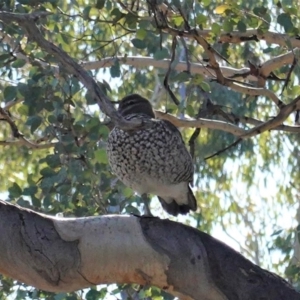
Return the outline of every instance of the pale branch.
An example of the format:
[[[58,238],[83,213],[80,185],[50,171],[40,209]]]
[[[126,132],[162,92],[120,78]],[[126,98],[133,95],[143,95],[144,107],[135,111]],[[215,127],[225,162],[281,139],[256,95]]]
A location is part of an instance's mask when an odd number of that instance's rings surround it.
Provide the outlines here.
[[[243,78],[247,77],[251,81],[257,81],[257,76],[249,73],[250,69],[248,68],[237,69],[229,67],[220,67],[216,61],[214,55],[214,51],[203,38],[208,38],[211,30],[193,30],[190,32],[180,32],[180,36],[190,37],[197,40],[209,53],[210,61],[212,66],[205,66],[195,63],[191,64],[191,73],[197,74],[197,73],[205,75],[207,77],[218,77],[214,69],[220,69],[224,77],[233,77],[238,78],[239,74]],[[296,47],[300,46],[300,40],[296,38],[292,38],[287,35],[271,32],[267,32],[263,34],[259,34],[256,30],[249,30],[244,33],[237,32],[225,33],[221,33],[219,41],[233,43],[244,42],[253,39],[256,37],[270,43],[276,43],[282,46],[286,45],[286,41],[289,40],[292,46]],[[168,60],[160,61],[148,58],[136,57],[128,57],[124,58],[116,57],[114,58],[105,58],[99,62],[89,62],[81,64],[87,70],[111,66],[116,58],[122,63],[138,67],[143,67],[151,65],[160,68],[168,68]],[[264,63],[260,68],[260,74],[267,77],[272,71],[286,64],[292,63],[294,55],[299,52],[298,49],[294,49],[294,51],[272,58]],[[10,45],[16,56],[29,62],[28,57],[23,52],[19,44],[8,35],[0,31],[1,41]],[[175,68],[177,71],[185,71],[187,67],[186,63],[178,63]],[[31,15],[35,18],[39,16],[48,15],[48,13],[44,14],[38,13]],[[174,28],[166,28],[172,33],[177,32]]]
[[[199,45],[201,45],[208,56],[209,63],[211,68],[215,71],[215,73],[217,80],[220,84],[224,84],[224,76],[221,71],[219,64],[217,61],[215,56],[216,52],[206,40],[200,35],[198,33],[195,29],[188,31],[187,35],[185,31],[181,31],[166,25],[162,30],[163,32],[168,33],[173,36],[188,37],[189,37],[197,41]]]
[[[123,284],[134,283],[144,285],[156,286],[183,300],[199,299],[216,300],[235,299],[240,300],[245,299],[245,295],[251,295],[251,299],[270,299],[274,300],[285,299],[294,300],[299,299],[299,294],[282,278],[257,266],[223,243],[205,233],[183,224],[157,218],[115,215],[79,218],[61,218],[49,216],[16,206],[0,200],[0,273],[40,289],[57,293],[73,291],[100,284],[116,283]]]
[[[146,125],[139,120],[133,121],[127,121],[117,112],[110,100],[103,92],[97,84],[84,68],[77,63],[65,52],[60,48],[55,45],[44,38],[35,23],[38,18],[47,16],[49,13],[43,12],[28,14],[17,14],[0,11],[0,19],[6,23],[17,22],[26,31],[27,35],[43,49],[47,52],[55,57],[62,66],[71,74],[78,78],[92,95],[102,111],[111,118],[115,125],[125,130],[135,129]]]
[[[273,57],[270,59],[261,64],[260,69],[260,74],[266,78],[268,77],[271,72],[285,65],[292,64],[295,57],[300,57],[300,49],[298,48],[293,49],[293,50],[281,55]]]
[[[246,133],[246,134],[241,136],[243,139],[251,137],[264,132],[272,129],[275,128],[283,123],[292,112],[297,110],[300,109],[300,96],[298,96],[292,101],[288,104],[282,107],[279,112],[277,116],[270,120],[260,125],[258,125],[253,128]]]
[[[156,68],[168,69],[169,60],[166,59],[162,60],[158,60],[148,57],[141,57],[127,56],[125,57],[118,57],[104,58],[100,61],[88,62],[84,62],[81,64],[85,70],[97,69],[112,66],[117,59],[120,64],[129,65],[138,68],[152,66]],[[260,75],[267,77],[273,71],[287,64],[292,64],[295,55],[300,56],[299,49],[295,48],[293,51],[274,57],[264,62],[260,67]],[[220,69],[224,77],[239,79],[247,79],[251,81],[257,81],[257,76],[250,73],[250,68],[245,67],[243,68],[236,68],[223,66],[219,66]],[[28,63],[32,63],[22,50],[21,45],[9,35],[1,31],[0,32],[1,42],[6,43],[13,49],[13,54],[18,58],[23,59]],[[212,67],[197,63],[190,63],[190,72],[193,74],[201,74],[208,78],[216,78],[216,73]],[[175,70],[182,72],[187,70],[187,62],[178,62],[174,67]],[[44,67],[48,66],[47,63],[38,60],[37,62]],[[300,45],[300,40],[291,38],[290,39],[295,41],[295,45]],[[208,37],[208,31],[204,31],[204,37]],[[245,36],[252,34],[252,29],[250,32],[246,32]],[[267,33],[270,37],[278,33]],[[227,36],[227,34],[222,34],[220,39],[222,42],[222,37]],[[203,31],[198,31],[200,35]]]
[[[155,110],[155,114],[157,118],[167,120],[173,124],[177,127],[190,128],[207,128],[211,129],[220,130],[230,133],[236,136],[240,136],[245,135],[247,131],[233,124],[227,123],[222,121],[206,119],[202,118],[196,119],[180,119],[174,116],[167,113],[165,113]]]
[[[249,125],[248,124],[257,126],[256,128],[265,124],[264,122],[257,120],[253,118],[242,116],[238,116],[231,113],[227,115],[227,120],[222,121],[199,118],[200,119],[180,119],[175,116],[156,110],[155,114],[157,118],[167,120],[169,121],[177,127],[186,128],[206,128],[215,130],[219,130],[233,134],[235,136],[240,137],[244,135],[244,139],[251,136],[246,135],[253,129],[246,130],[237,126],[237,125],[226,122],[229,118],[233,122],[237,122],[245,125]],[[0,146],[25,146],[33,150],[42,149],[46,149],[54,147],[57,143],[56,142],[50,143],[40,143],[45,141],[46,138],[39,139],[38,141],[31,141],[21,136],[15,141],[4,140],[0,141]],[[270,130],[282,131],[294,133],[300,133],[300,126],[289,126],[281,124],[273,128],[269,129]]]
[[[225,85],[231,88],[231,89],[244,94],[255,96],[264,96],[269,98],[280,108],[284,105],[282,101],[276,96],[276,94],[269,90],[265,88],[256,88],[240,84],[230,80],[226,80],[225,83]]]
[[[165,59],[159,61],[149,57],[132,57],[117,57],[105,58],[100,61],[86,62],[81,63],[81,66],[86,70],[98,69],[112,66],[117,59],[120,64],[129,65],[138,68],[152,66],[156,68],[163,68],[168,69],[171,60]],[[293,52],[289,52],[289,53],[275,57],[263,63],[260,69],[260,75],[266,77],[274,70],[284,65],[292,63],[293,59]],[[267,89],[250,87],[236,83],[228,82],[224,85],[230,86],[233,90],[251,95],[260,95],[269,97],[277,104],[281,102],[276,95]],[[239,69],[223,66],[219,68],[225,78],[243,79],[247,79],[251,81],[257,81],[259,77],[250,73],[250,68],[243,68]],[[190,63],[190,70],[191,74],[201,74],[209,79],[216,78],[217,74],[212,67],[198,63]],[[178,71],[182,72],[188,69],[186,62],[178,62],[173,68]],[[294,51],[298,54],[298,48]],[[8,38],[5,41],[7,42]]]
[[[221,84],[229,87],[237,91],[251,95],[264,96],[268,97],[280,108],[282,107],[283,103],[273,92],[264,88],[257,88],[246,86],[241,83],[237,83],[232,80],[221,75],[221,70],[217,62],[215,62],[212,58],[214,51],[209,45],[208,43],[206,44],[203,42],[204,38],[200,35],[199,35],[197,30],[192,30],[187,32],[185,31],[180,31],[174,28],[167,27],[162,30],[172,35],[187,36],[194,39],[198,41],[198,43],[204,47],[204,50],[209,53],[209,60],[211,67],[215,70],[216,74],[217,82]]]
[[[222,116],[218,116],[224,119],[224,121],[214,120],[202,118],[194,119],[182,119],[177,117],[170,114],[155,110],[155,114],[157,118],[167,120],[177,127],[186,128],[206,128],[215,130],[219,130],[230,133],[238,137],[243,137],[243,139],[254,136],[253,135],[247,136],[255,128],[259,128],[270,121],[266,122],[257,120],[253,118],[242,116],[238,116],[232,113],[226,114],[226,119]],[[272,130],[289,132],[294,133],[300,133],[300,126],[289,126],[277,123],[277,125],[266,130]],[[229,118],[233,122],[237,122],[246,125],[250,124],[256,126],[256,127],[249,129],[244,129],[234,124],[227,122]],[[255,133],[259,135],[259,132]]]
[[[168,33],[173,36],[187,37],[195,40],[202,46],[205,52],[208,56],[208,62],[211,68],[215,71],[216,77],[217,82],[223,85],[230,87],[235,90],[249,94],[254,95],[263,95],[271,98],[272,101],[280,108],[284,105],[282,101],[272,92],[264,88],[259,88],[249,87],[240,83],[234,82],[228,78],[224,77],[215,56],[215,55],[219,55],[205,39],[203,33],[202,35],[200,30],[188,28],[187,30],[179,30],[170,26],[166,18],[163,23],[158,28],[164,32]],[[161,13],[158,7],[149,1],[151,9],[152,9],[154,14],[157,13]]]
[[[91,70],[110,67],[113,66],[116,60],[118,61],[120,65],[128,65],[133,67],[140,68],[152,66],[156,68],[167,69],[170,62],[171,61],[167,59],[161,60],[156,60],[151,57],[127,56],[118,56],[114,57],[109,57],[101,59],[101,61],[83,62],[80,65],[86,70]],[[222,66],[220,67],[222,72],[225,77],[233,77],[236,79],[247,79],[251,81],[257,81],[257,77],[249,74],[250,70],[249,68],[242,68],[238,69],[230,67]],[[33,63],[29,59],[23,52],[18,44],[9,35],[5,33],[0,31],[1,42],[6,43],[13,49],[14,49],[13,54],[17,57],[24,60],[28,63]],[[201,74],[208,78],[215,78],[216,74],[212,68],[203,64],[199,63],[190,63],[190,70],[191,74]],[[173,69],[180,72],[187,71],[188,67],[186,62],[177,62],[177,64],[173,66]],[[36,61],[45,67],[49,65],[42,61]],[[58,70],[58,66],[53,66],[51,67]]]
[[[131,66],[137,68],[142,68],[151,66],[155,68],[167,69],[170,63],[170,59],[156,60],[152,57],[126,56],[117,56],[115,57],[109,57],[101,59],[100,61],[82,62],[81,65],[85,70],[91,70],[103,68],[107,68],[113,66],[116,61],[121,65],[126,65]],[[231,67],[221,66],[220,68],[222,72],[225,77],[233,77],[236,79],[247,79],[250,81],[257,81],[257,77],[248,73],[250,73],[250,69],[246,67],[238,69]],[[207,79],[212,79],[216,78],[216,74],[212,68],[203,64],[199,63],[194,63],[190,62],[190,70],[191,74],[199,74],[204,75]],[[188,66],[186,62],[178,62],[172,66],[172,69],[177,70],[175,71],[183,72],[188,70]]]
[[[6,112],[7,111],[12,107],[17,104],[22,102],[25,100],[22,98],[18,98],[20,99],[10,101],[6,103],[5,104],[3,108]]]
[[[221,115],[218,116],[223,119],[225,120],[223,121],[228,121],[229,118],[233,123],[240,123],[245,125],[249,125],[248,124],[256,126],[264,124],[264,122],[251,117],[241,116],[231,113],[230,114],[226,114],[226,118],[225,118]],[[300,133],[300,126],[294,126],[284,125],[282,124],[270,130],[275,131],[283,131],[293,133]]]

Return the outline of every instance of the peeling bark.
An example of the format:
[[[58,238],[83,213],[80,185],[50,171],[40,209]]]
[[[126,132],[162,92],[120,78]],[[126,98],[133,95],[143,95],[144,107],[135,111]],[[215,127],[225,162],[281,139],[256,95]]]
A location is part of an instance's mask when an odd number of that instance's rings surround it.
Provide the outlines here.
[[[153,285],[165,290],[181,299],[230,300],[241,299],[245,300],[270,299],[300,299],[300,295],[286,282],[278,276],[258,267],[224,244],[206,234],[188,226],[167,220],[156,218],[129,216],[105,216],[82,218],[57,218],[44,215],[0,201],[0,273],[1,273],[40,289],[55,292],[72,291],[103,283],[133,283]]]

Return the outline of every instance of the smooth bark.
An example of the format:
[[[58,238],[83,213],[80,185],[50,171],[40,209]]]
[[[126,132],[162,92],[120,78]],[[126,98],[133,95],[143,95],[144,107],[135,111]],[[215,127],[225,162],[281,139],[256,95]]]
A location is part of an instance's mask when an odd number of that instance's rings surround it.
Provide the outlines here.
[[[103,283],[133,283],[154,285],[184,299],[205,299],[209,300],[260,299],[300,299],[300,296],[288,283],[278,276],[258,267],[221,242],[200,231],[182,224],[157,218],[129,216],[105,216],[82,218],[57,218],[44,215],[0,201],[0,273],[1,273],[40,289],[55,292],[72,291]]]

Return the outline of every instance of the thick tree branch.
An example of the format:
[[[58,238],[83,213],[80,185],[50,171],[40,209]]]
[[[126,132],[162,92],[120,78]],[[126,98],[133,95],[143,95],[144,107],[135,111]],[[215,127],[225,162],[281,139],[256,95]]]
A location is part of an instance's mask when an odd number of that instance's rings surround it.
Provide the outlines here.
[[[258,267],[221,242],[198,230],[172,221],[156,218],[128,216],[105,216],[67,219],[51,217],[12,205],[0,200],[0,272],[15,279],[43,290],[56,292],[73,291],[97,284],[110,283],[136,283],[144,285],[154,285],[182,299],[192,299],[223,300],[230,299],[245,300],[245,295],[250,299],[285,299],[294,300],[299,299],[299,294],[283,279]]]

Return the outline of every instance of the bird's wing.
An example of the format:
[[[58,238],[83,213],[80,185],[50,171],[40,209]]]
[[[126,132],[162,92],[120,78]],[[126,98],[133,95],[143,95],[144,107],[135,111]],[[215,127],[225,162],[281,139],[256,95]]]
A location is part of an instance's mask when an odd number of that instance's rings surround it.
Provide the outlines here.
[[[165,124],[165,125],[178,140],[177,145],[176,143],[177,148],[176,151],[172,152],[175,157],[175,160],[180,162],[180,166],[181,171],[179,176],[175,178],[174,183],[185,182],[193,183],[193,179],[194,169],[193,161],[191,156],[185,145],[184,141],[180,132],[175,125],[174,125],[170,122],[166,120],[159,120]]]

